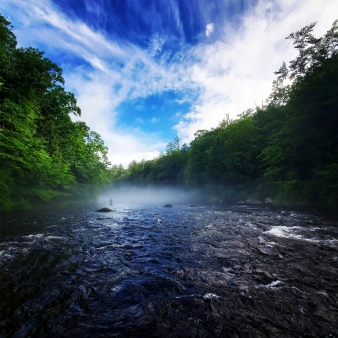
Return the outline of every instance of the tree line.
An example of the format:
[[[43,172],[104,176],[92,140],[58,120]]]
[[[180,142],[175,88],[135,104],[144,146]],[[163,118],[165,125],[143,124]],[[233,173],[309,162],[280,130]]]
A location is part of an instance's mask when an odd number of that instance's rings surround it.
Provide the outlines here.
[[[93,131],[83,122],[73,122],[70,115],[81,116],[81,111],[77,104],[74,94],[64,89],[64,81],[61,68],[44,56],[44,53],[34,48],[17,48],[17,42],[10,23],[4,16],[0,15],[0,210],[7,210],[26,207],[43,202],[54,201],[66,198],[71,199],[91,199],[97,190],[114,177],[107,156],[107,150],[99,134]]]
[[[277,77],[273,84],[271,93],[264,106],[248,110],[239,115],[238,119],[232,120],[226,115],[224,119],[217,127],[210,130],[199,130],[190,145],[182,145],[177,137],[168,145],[165,153],[150,161],[132,162],[126,170],[115,168],[115,184],[127,183],[140,185],[159,184],[201,188],[210,199],[233,202],[247,198],[261,199],[269,197],[281,203],[338,207],[338,19],[323,37],[317,38],[312,34],[315,22],[288,36],[299,55],[286,66],[285,62],[276,73]]]

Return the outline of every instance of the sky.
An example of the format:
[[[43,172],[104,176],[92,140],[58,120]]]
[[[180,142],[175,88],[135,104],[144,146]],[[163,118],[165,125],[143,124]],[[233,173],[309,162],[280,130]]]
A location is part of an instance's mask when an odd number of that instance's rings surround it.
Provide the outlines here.
[[[126,167],[133,160],[152,159],[165,150],[167,144],[177,135],[183,143],[190,144],[197,130],[215,128],[228,114],[233,119],[247,109],[262,105],[271,91],[274,73],[281,65],[283,61],[287,63],[297,55],[291,41],[284,38],[290,34],[313,22],[318,22],[313,33],[321,37],[338,17],[338,0],[0,0],[0,11],[13,24],[19,47],[36,47],[45,52],[45,56],[63,68],[66,89],[74,93],[82,113],[80,119],[101,136],[109,150],[108,157],[112,164],[121,164]]]

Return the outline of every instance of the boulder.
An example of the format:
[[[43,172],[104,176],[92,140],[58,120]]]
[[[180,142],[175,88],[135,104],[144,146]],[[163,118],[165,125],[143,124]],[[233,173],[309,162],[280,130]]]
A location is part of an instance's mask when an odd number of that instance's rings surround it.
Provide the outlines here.
[[[172,205],[170,204],[167,204],[163,205],[163,207],[172,207]]]
[[[103,208],[100,209],[96,211],[98,212],[111,212],[112,210],[112,209],[105,207]]]

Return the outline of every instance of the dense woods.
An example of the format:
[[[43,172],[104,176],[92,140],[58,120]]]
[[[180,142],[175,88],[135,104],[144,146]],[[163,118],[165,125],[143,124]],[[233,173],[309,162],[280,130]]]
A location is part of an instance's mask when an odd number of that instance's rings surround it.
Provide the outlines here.
[[[190,144],[182,144],[177,136],[168,145],[166,151],[153,160],[137,162],[133,161],[126,170],[120,165],[111,165],[107,158],[107,149],[99,135],[82,122],[72,122],[71,115],[81,115],[74,95],[63,88],[64,82],[61,68],[44,56],[43,52],[33,48],[17,48],[17,43],[9,22],[0,14],[0,210],[8,210],[63,199],[93,199],[97,191],[108,184],[155,185],[181,186],[188,188],[200,188],[210,201],[233,202],[247,198],[262,199],[269,197],[281,203],[338,207],[338,20],[322,38],[315,38],[312,33],[314,23],[289,36],[298,52],[298,56],[287,65],[283,63],[272,86],[272,92],[264,106],[245,111],[232,121],[227,115],[218,126],[210,130],[199,130]]]
[[[261,199],[269,197],[281,203],[338,207],[338,21],[335,21],[331,29],[322,38],[315,38],[312,34],[314,23],[287,37],[293,40],[294,47],[298,50],[298,56],[287,65],[284,63],[276,73],[277,77],[272,86],[272,92],[264,106],[244,111],[235,121],[226,116],[216,129],[198,131],[189,146],[180,144],[178,137],[169,143],[165,153],[150,161],[132,162],[125,171],[115,171],[117,178],[114,183],[128,183],[141,185],[160,184],[202,188],[209,199],[233,202],[246,198]]]
[[[26,207],[43,202],[56,201],[61,197],[71,199],[91,199],[98,188],[108,181],[110,173],[110,165],[107,159],[107,149],[99,135],[93,131],[83,122],[72,122],[71,114],[79,116],[81,112],[72,93],[66,91],[63,86],[62,69],[50,60],[43,56],[43,52],[33,48],[17,48],[16,38],[11,29],[10,23],[0,14],[0,198],[0,210]]]

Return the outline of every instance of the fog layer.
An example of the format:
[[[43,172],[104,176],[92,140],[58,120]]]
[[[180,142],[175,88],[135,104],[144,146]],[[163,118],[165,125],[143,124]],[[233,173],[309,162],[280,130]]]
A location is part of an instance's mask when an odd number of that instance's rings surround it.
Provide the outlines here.
[[[112,188],[100,195],[98,202],[100,206],[106,206],[110,205],[110,200],[112,200],[112,205],[128,204],[139,205],[161,205],[168,204],[191,203],[195,203],[203,199],[203,195],[201,191],[196,190],[190,190],[188,191],[180,188],[170,187],[149,187],[145,188],[125,186],[124,187]]]

